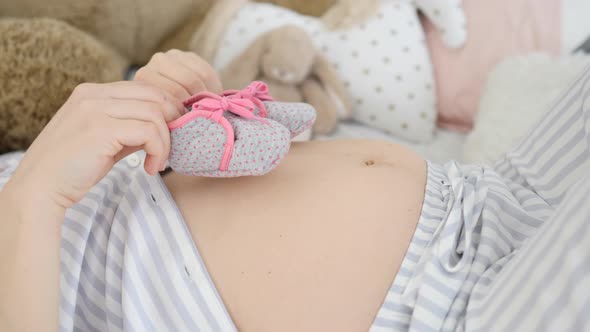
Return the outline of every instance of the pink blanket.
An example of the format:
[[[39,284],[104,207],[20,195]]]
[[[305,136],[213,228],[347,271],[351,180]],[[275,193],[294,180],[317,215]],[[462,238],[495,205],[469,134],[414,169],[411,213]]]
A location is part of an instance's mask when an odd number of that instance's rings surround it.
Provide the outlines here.
[[[495,65],[507,56],[539,51],[557,54],[560,50],[561,8],[562,0],[463,0],[468,21],[468,41],[462,49],[453,50],[443,46],[439,33],[427,20],[423,20],[427,31],[427,41],[432,55],[438,91],[438,126],[464,131],[470,130],[478,108],[479,99],[488,74]]]

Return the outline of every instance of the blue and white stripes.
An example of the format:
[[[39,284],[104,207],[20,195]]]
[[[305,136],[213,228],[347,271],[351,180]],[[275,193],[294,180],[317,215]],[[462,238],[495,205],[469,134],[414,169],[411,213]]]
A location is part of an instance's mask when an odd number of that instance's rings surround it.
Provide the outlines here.
[[[141,168],[124,160],[117,165],[81,202],[68,211],[62,229],[60,326],[62,331],[233,331],[235,328],[210,278],[179,212],[160,178],[147,176]]]
[[[413,238],[399,271],[373,324],[371,331],[590,331],[590,68],[552,106],[550,111],[522,142],[493,166],[462,166],[452,162],[442,165],[430,163],[422,213]],[[182,217],[161,178],[147,176],[134,155],[121,162],[73,208],[68,210],[62,229],[60,330],[67,331],[236,331],[235,327],[208,273]],[[0,188],[6,183],[22,158],[22,154],[0,155]]]
[[[459,166],[452,161],[443,166],[430,164],[423,210],[416,232],[399,272],[374,323],[372,331],[579,331],[590,330],[590,71],[586,70],[551,108],[549,112],[521,143],[493,167]]]

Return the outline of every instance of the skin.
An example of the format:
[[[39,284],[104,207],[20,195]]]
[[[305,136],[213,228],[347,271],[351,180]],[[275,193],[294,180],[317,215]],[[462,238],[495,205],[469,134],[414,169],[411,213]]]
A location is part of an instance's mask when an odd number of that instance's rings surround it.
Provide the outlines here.
[[[245,331],[290,330],[366,330],[374,317],[398,269],[415,227],[423,197],[426,168],[424,161],[412,153],[392,144],[369,142],[332,142],[294,145],[291,153],[276,171],[265,177],[216,180],[168,175],[165,181],[186,221],[228,309],[238,327]],[[148,64],[137,73],[136,81],[104,84],[81,84],[72,94],[32,145],[11,179],[0,193],[0,262],[0,331],[56,331],[58,314],[60,228],[67,209],[76,203],[125,156],[144,148],[147,154],[144,170],[153,176],[163,168],[171,145],[166,123],[179,117],[183,109],[180,101],[203,90],[222,91],[217,75],[207,63],[194,54],[172,50],[156,54]]]
[[[289,154],[277,169],[267,176],[219,180],[169,174],[164,179],[188,226],[207,267],[234,322],[241,331],[367,331],[375,317],[399,268],[415,229],[424,195],[426,163],[413,153],[393,144],[371,141],[304,142],[293,146]]]

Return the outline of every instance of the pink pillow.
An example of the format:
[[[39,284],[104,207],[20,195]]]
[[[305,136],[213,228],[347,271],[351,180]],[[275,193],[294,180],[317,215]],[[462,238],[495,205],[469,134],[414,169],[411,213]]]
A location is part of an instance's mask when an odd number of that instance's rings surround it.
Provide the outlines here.
[[[444,45],[435,27],[427,20],[423,19],[427,40],[431,53],[437,85],[438,105],[438,126],[466,132],[472,128],[474,118],[477,113],[480,95],[488,75],[492,68],[505,57],[531,52],[540,51],[556,54],[560,51],[561,8],[562,0],[464,0],[464,6],[467,18],[468,39],[466,45],[460,49],[450,49]]]

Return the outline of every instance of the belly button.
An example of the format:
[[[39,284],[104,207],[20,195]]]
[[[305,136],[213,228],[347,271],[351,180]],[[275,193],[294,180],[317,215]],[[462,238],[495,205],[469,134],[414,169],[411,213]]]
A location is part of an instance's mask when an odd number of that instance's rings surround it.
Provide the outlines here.
[[[375,165],[375,162],[372,160],[368,160],[364,162],[364,165],[367,166],[371,166]]]

